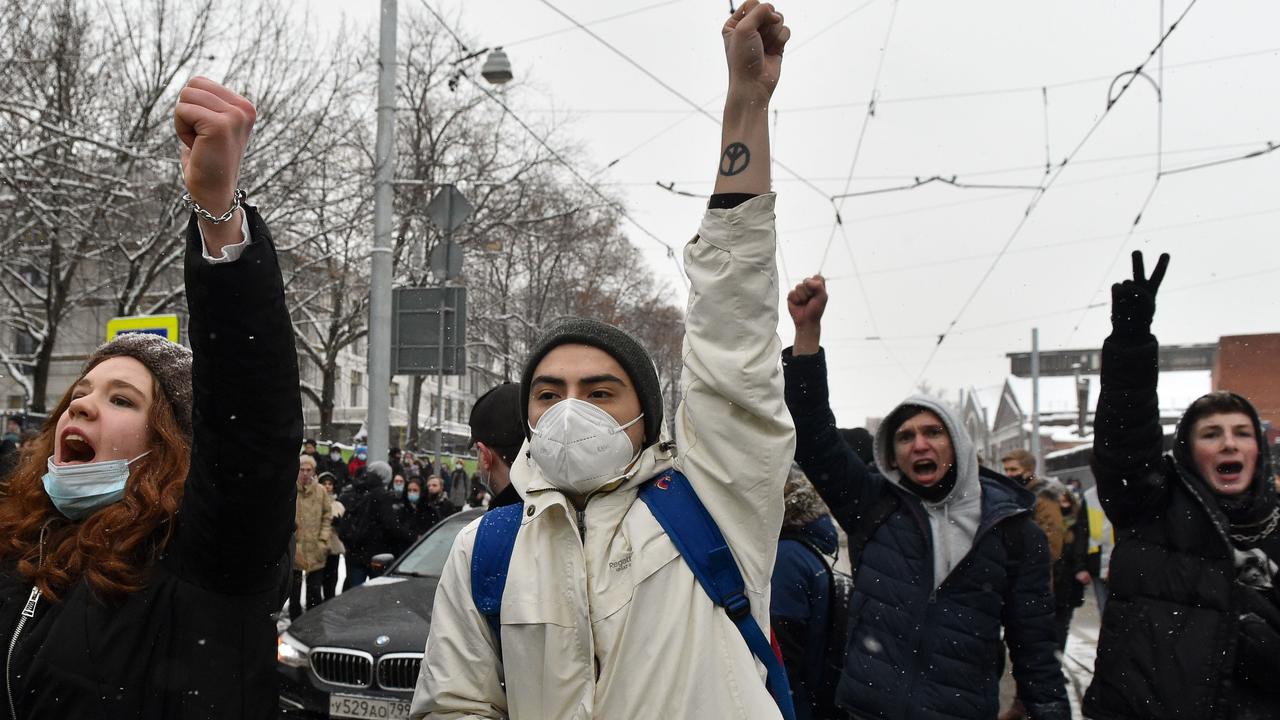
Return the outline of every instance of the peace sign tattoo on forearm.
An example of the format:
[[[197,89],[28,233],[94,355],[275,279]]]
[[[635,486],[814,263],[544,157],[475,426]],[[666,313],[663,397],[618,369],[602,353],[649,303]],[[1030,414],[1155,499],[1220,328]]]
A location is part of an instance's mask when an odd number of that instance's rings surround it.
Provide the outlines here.
[[[736,142],[727,146],[722,155],[719,168],[720,174],[728,177],[737,175],[746,170],[750,163],[750,150],[744,143]]]

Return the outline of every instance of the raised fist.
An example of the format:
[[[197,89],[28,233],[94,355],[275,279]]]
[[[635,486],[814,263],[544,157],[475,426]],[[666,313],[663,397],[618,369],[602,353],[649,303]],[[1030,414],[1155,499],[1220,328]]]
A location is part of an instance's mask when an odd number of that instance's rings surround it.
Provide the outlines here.
[[[812,327],[819,327],[828,301],[828,296],[825,284],[825,280],[820,274],[806,278],[788,293],[787,300],[788,309],[794,324],[797,328]]]
[[[1167,253],[1161,255],[1150,277],[1146,277],[1142,252],[1135,250],[1132,254],[1133,278],[1112,285],[1112,318],[1113,332],[1128,335],[1144,335],[1149,333],[1155,310],[1155,300],[1158,289],[1165,275],[1170,259]]]
[[[203,77],[193,77],[181,91],[174,115],[176,133],[182,144],[181,162],[185,184],[194,201],[216,216],[231,207],[239,176],[240,168],[256,116],[255,108],[249,101],[215,82]]]
[[[779,79],[783,52],[792,31],[783,24],[783,15],[775,11],[772,4],[748,0],[726,22],[722,30],[729,70],[730,92],[742,92],[766,102],[770,99]]]

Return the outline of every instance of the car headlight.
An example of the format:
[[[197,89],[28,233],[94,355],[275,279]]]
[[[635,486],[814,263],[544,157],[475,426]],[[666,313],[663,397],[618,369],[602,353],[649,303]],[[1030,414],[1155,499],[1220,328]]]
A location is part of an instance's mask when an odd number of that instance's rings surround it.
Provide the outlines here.
[[[281,633],[278,637],[277,646],[277,661],[286,666],[304,668],[309,665],[309,657],[310,648],[300,642],[286,631]]]

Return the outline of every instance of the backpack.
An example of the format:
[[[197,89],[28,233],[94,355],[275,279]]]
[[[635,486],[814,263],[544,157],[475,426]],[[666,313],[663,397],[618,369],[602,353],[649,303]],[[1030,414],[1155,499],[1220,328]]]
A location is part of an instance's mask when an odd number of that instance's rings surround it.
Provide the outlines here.
[[[783,532],[780,539],[796,541],[810,550],[822,564],[828,577],[828,607],[822,665],[808,677],[817,683],[812,685],[820,717],[840,717],[835,702],[835,694],[843,669],[850,626],[850,602],[855,582],[851,575],[836,569],[828,558],[809,538],[797,533]]]
[[[767,669],[767,685],[785,720],[795,720],[788,679],[778,654],[751,614],[744,581],[725,539],[686,478],[679,471],[669,470],[642,485],[639,494],[713,602],[723,608],[739,630],[752,653]],[[500,610],[510,561],[524,508],[522,503],[491,510],[483,516],[477,531],[473,548],[471,575],[472,598],[476,608],[487,620],[501,659]]]
[[[371,509],[373,491],[349,493],[347,500],[342,501],[346,512],[334,524],[334,528],[338,533],[339,538],[348,549],[348,554],[357,554],[369,548],[365,547],[376,531],[376,521]]]

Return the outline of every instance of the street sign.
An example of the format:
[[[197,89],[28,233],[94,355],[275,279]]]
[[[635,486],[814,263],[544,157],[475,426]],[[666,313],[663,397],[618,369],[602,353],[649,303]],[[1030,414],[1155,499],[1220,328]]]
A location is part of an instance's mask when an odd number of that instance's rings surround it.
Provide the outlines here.
[[[420,375],[442,373],[446,375],[460,375],[466,372],[465,332],[466,320],[466,287],[446,287],[442,288],[397,288],[393,290],[391,346],[392,375]],[[440,318],[444,317],[443,334],[443,354],[441,350],[441,329]]]
[[[436,245],[430,254],[429,265],[432,274],[438,279],[442,281],[455,279],[459,277],[461,273],[463,254],[460,247],[446,236],[444,240]]]
[[[450,234],[457,230],[471,215],[473,208],[465,196],[452,183],[442,186],[429,203],[426,209],[427,214],[434,224],[446,234]]]
[[[106,326],[106,338],[108,342],[114,339],[119,335],[131,333],[142,333],[158,335],[174,343],[179,342],[179,320],[176,314],[161,315],[131,316],[110,318]]]

